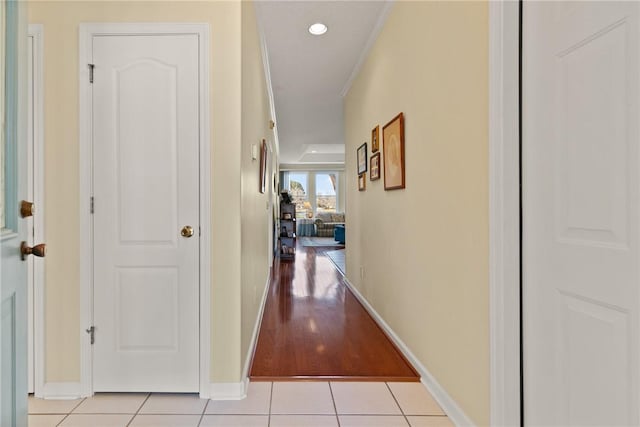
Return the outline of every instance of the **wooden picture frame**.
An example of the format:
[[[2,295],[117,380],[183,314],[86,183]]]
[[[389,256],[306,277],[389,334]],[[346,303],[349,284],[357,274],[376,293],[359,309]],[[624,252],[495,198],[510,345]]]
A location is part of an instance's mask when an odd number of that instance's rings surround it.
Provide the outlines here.
[[[267,153],[267,146],[266,141],[264,138],[261,143],[260,167],[260,185],[259,189],[260,193],[264,194],[266,189],[266,185]]]
[[[366,142],[360,146],[357,150],[357,167],[358,175],[360,175],[367,172],[367,144]]]
[[[365,191],[366,189],[366,173],[363,173],[359,175],[358,180],[358,190],[361,191]]]
[[[380,152],[377,152],[370,157],[370,180],[372,181],[379,180],[381,176],[380,173]]]
[[[379,151],[379,138],[380,126],[378,125],[373,129],[372,130],[371,145],[372,145],[371,149],[372,153],[375,153]]]
[[[383,127],[383,153],[384,175],[384,184],[385,190],[405,189],[405,152],[404,129],[404,119],[402,111]]]

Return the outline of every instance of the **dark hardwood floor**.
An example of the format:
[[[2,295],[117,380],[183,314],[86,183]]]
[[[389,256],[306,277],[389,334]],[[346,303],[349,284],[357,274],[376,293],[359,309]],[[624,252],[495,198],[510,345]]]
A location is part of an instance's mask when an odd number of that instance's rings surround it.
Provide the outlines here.
[[[250,375],[252,381],[303,380],[402,381],[419,381],[418,375],[348,288],[342,276],[329,259],[323,255],[324,249],[298,246],[295,261],[281,262],[276,259]]]

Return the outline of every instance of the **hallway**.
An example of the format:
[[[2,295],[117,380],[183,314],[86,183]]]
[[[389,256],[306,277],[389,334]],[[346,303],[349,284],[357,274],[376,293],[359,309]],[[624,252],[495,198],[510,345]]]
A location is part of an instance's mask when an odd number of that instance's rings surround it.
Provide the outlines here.
[[[305,379],[376,381],[420,381],[417,374],[352,293],[342,275],[320,247],[304,247],[298,242],[297,253],[294,262],[275,262],[250,376],[252,381],[261,381]]]

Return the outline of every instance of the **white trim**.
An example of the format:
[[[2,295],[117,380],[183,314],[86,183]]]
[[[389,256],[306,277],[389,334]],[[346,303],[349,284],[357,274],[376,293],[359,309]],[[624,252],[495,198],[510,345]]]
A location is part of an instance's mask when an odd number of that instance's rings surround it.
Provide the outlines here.
[[[368,301],[352,283],[344,276],[344,281],[355,296],[377,323],[390,338],[416,370],[420,373],[422,383],[428,390],[452,422],[457,426],[475,426],[471,420],[457,403],[438,382],[435,378],[421,362],[417,358],[408,347],[376,311]]]
[[[394,0],[382,0],[385,2],[376,22],[364,47],[361,51],[359,58],[341,92],[341,97],[345,97],[349,91],[354,81],[360,72],[363,65],[384,26],[394,4]]]
[[[35,121],[35,100],[36,96],[35,89],[35,64],[36,60],[35,43],[34,37],[31,33],[31,26],[29,26],[27,37],[27,52],[29,57],[27,63],[27,82],[28,90],[27,97],[28,101],[27,106],[27,139],[26,150],[27,154],[26,171],[27,190],[24,200],[34,202],[34,158],[36,126]],[[29,257],[26,259],[27,267],[27,300],[28,310],[27,335],[28,345],[27,349],[28,393],[35,393],[34,378],[34,354],[35,350],[34,329],[34,276],[33,272],[34,264],[34,257]],[[32,232],[35,226],[35,218],[32,216],[25,219],[27,230],[26,242],[30,246],[35,246],[35,240]]]
[[[519,119],[518,115],[519,91],[519,2],[497,1],[489,4],[490,31],[489,36],[489,101],[490,107],[489,126],[490,223],[490,425],[501,426],[520,425],[520,335],[519,282],[520,278],[519,187]]]
[[[247,397],[247,393],[246,393],[248,386],[248,379],[244,379],[243,381],[231,383],[210,383],[209,398],[211,400],[241,400]]]
[[[310,163],[308,164],[298,163],[294,164],[288,163],[282,163],[279,168],[280,171],[345,171],[345,163],[328,163],[314,164]]]
[[[33,38],[33,136],[33,151],[28,148],[31,172],[28,177],[29,187],[33,188],[32,201],[35,207],[35,213],[33,217],[34,235],[33,242],[46,242],[44,215],[44,147],[43,68],[43,24],[28,24],[28,36]],[[29,270],[29,281],[33,281],[33,323],[32,327],[33,351],[33,365],[28,368],[33,370],[34,394],[39,397],[43,392],[45,376],[45,319],[44,304],[45,288],[44,284],[45,276],[45,263],[32,258],[33,264],[33,270]]]
[[[92,219],[89,209],[89,204],[92,191],[92,152],[91,143],[92,127],[90,114],[92,101],[87,64],[92,62],[92,46],[90,42],[93,36],[152,34],[196,34],[199,39],[199,63],[200,151],[199,155],[200,163],[200,227],[201,231],[200,246],[200,346],[199,387],[201,396],[206,397],[210,391],[210,372],[211,288],[210,253],[211,195],[210,94],[209,82],[210,70],[210,24],[182,23],[86,23],[79,26],[79,55],[80,157],[80,235],[84,237],[80,242],[80,281],[81,323],[80,327],[81,357],[81,396],[89,396],[93,394],[92,376],[92,349],[85,331],[93,322],[93,280],[92,266],[93,238]]]
[[[269,289],[272,275],[272,270],[270,267],[268,274],[261,301],[259,310],[254,327],[250,344],[247,353],[243,370],[242,378],[248,381],[249,373],[254,354],[258,336],[261,327],[264,310]]]
[[[81,386],[80,393],[83,398],[93,394],[92,373],[92,348],[87,337],[86,329],[93,324],[93,260],[91,255],[93,251],[93,224],[89,208],[92,191],[92,146],[91,142],[92,126],[90,110],[92,105],[92,93],[90,89],[88,69],[87,64],[92,62],[91,32],[89,27],[80,24],[79,33],[79,160],[80,193],[79,197],[80,213],[79,217],[80,223],[80,324],[79,332],[80,346],[80,370]]]
[[[77,382],[52,382],[48,383],[44,383],[41,391],[41,395],[35,397],[46,399],[55,400],[67,400],[78,399],[82,397],[81,388],[81,384]]]
[[[211,358],[211,252],[211,186],[212,180],[210,118],[210,32],[210,26],[205,24],[189,26],[199,33],[199,53],[200,65],[199,69],[200,103],[200,204],[199,212],[200,216],[200,290],[200,394],[209,389]]]

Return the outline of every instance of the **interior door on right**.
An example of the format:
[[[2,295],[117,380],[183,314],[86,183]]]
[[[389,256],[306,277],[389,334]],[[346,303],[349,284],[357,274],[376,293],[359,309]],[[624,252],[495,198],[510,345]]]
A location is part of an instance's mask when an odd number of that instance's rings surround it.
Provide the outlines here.
[[[639,131],[638,2],[524,2],[523,4],[523,234],[524,408],[526,425],[587,426],[638,425],[638,358],[639,238]]]

